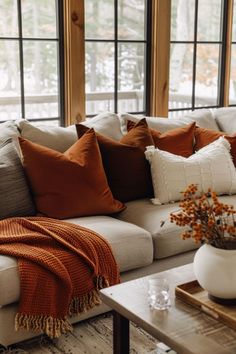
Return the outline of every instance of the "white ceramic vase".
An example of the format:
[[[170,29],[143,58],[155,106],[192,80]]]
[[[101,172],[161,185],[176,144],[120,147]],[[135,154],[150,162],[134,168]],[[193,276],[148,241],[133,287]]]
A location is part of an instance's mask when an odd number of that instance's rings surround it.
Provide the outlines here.
[[[236,299],[236,250],[229,250],[219,249],[212,246],[208,244],[203,244],[197,251],[194,258],[194,272],[197,279],[202,288],[208,291],[209,295],[221,299]]]

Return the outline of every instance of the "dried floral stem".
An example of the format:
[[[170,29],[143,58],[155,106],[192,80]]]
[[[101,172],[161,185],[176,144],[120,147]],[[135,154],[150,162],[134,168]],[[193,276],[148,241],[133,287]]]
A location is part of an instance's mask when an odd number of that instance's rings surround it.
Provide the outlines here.
[[[219,248],[226,249],[231,248],[234,241],[236,246],[236,226],[235,217],[236,211],[231,205],[220,203],[215,192],[210,189],[205,193],[198,195],[197,191],[198,191],[197,185],[192,184],[183,192],[182,192],[184,199],[179,203],[180,209],[170,214],[170,221],[181,227],[186,226],[190,228],[182,234],[183,239],[189,238],[193,238],[196,243],[207,243]]]

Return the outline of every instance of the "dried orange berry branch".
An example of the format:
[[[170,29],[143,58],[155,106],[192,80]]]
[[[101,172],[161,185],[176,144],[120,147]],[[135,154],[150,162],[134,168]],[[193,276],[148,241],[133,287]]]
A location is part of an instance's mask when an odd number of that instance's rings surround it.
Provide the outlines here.
[[[236,244],[236,224],[235,217],[236,211],[233,206],[219,202],[216,193],[210,189],[205,193],[199,195],[197,185],[195,184],[190,184],[186,190],[182,192],[183,198],[179,205],[181,209],[170,214],[170,221],[181,227],[188,226],[188,229],[182,233],[183,239],[189,238],[193,238],[196,243],[208,243],[218,248],[227,249],[235,248]]]

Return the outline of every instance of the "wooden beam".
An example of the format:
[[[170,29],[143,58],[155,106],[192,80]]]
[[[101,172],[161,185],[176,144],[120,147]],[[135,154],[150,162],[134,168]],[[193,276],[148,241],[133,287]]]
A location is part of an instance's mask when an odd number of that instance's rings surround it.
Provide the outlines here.
[[[85,119],[85,55],[84,32],[84,0],[66,0],[64,3],[64,57],[65,69],[64,73],[65,77],[65,120],[66,126]]]
[[[152,0],[152,28],[151,73],[151,79],[150,116],[159,116],[168,117],[168,107],[169,85],[169,71],[170,49],[170,30],[171,8],[171,0]]]
[[[223,106],[228,106],[229,104],[229,88],[230,84],[231,68],[231,54],[232,34],[233,15],[233,11],[234,1],[232,0],[228,0],[227,17],[227,28],[226,33],[227,31],[226,40],[226,49],[225,72],[224,89]]]

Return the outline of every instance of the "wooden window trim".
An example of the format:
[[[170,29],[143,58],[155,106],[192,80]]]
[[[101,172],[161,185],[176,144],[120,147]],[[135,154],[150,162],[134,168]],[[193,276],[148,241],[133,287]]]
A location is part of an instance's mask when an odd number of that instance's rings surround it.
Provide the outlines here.
[[[84,0],[66,0],[64,3],[64,64],[65,86],[65,125],[70,125],[85,119],[85,59],[84,28]]]
[[[157,116],[168,117],[169,81],[169,72],[170,50],[170,30],[171,8],[171,0],[152,0],[152,15],[151,56],[151,79],[150,86],[151,90],[150,105],[150,116]]]

